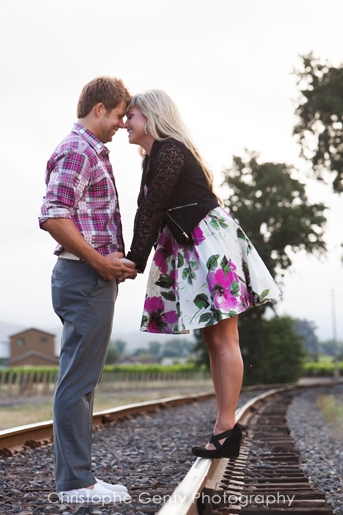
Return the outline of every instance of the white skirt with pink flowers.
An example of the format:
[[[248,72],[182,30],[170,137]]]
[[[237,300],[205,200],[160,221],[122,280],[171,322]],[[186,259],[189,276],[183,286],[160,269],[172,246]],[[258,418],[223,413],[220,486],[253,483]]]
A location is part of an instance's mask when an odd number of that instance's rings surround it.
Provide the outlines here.
[[[280,300],[281,293],[261,258],[243,230],[223,208],[219,207],[208,213],[192,233],[193,245],[184,245],[177,243],[166,225],[160,236],[150,269],[141,326],[141,331],[156,333],[176,334],[216,324],[222,320],[239,314],[252,307]]]

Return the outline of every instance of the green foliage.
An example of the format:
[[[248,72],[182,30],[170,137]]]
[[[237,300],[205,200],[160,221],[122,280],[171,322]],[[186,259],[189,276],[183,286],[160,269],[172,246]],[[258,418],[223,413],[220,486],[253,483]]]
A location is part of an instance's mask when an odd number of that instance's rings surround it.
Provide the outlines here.
[[[135,373],[139,374],[144,373],[172,374],[191,373],[196,373],[204,370],[204,367],[192,364],[178,364],[170,365],[148,364],[136,364],[132,365],[111,365],[109,366],[105,365],[104,372],[112,372]]]
[[[301,342],[302,338],[294,332],[294,319],[286,316],[276,316],[268,320],[261,318],[258,312],[254,313],[258,308],[248,311],[240,315],[240,322],[239,326],[241,346],[244,363],[244,385],[263,384],[270,384],[294,382],[301,376],[305,354],[303,346]]]
[[[161,348],[162,344],[160,342],[156,341],[152,341],[148,343],[148,346],[150,355],[156,358],[157,358],[160,356]]]
[[[319,352],[321,355],[325,355],[334,357],[336,353],[336,347],[337,345],[337,350],[338,358],[342,360],[343,360],[343,342],[342,340],[335,342],[334,340],[330,339],[331,340],[323,341],[319,342]]]
[[[206,367],[199,365],[189,363],[187,364],[163,365],[138,364],[128,365],[105,365],[104,370],[104,374],[109,373],[114,373],[128,380],[136,380],[140,379],[144,380],[145,376],[158,376],[162,380],[165,378],[170,379],[171,377],[188,376],[206,372]],[[19,380],[25,382],[29,378],[35,383],[42,383],[47,380],[55,382],[57,378],[58,371],[57,367],[18,367],[14,368],[0,369],[0,380],[1,384],[16,384]]]
[[[303,61],[302,69],[295,72],[298,78],[298,84],[301,95],[296,110],[298,122],[294,129],[294,133],[297,137],[300,144],[302,157],[311,161],[318,179],[325,180],[327,172],[333,177],[332,187],[335,192],[339,193],[343,191],[343,94],[342,86],[343,82],[343,65],[336,68],[327,62],[322,62],[311,53],[302,57]]]
[[[105,363],[106,364],[113,364],[117,361],[119,357],[119,353],[118,352],[115,348],[109,347],[106,358]]]
[[[198,365],[202,365],[207,368],[206,369],[210,370],[210,363],[209,356],[203,335],[203,333],[201,329],[196,329],[195,331],[194,329],[194,334],[196,341],[194,345],[194,350],[196,357],[195,356],[195,361]]]
[[[262,351],[262,358],[260,368],[260,384],[267,384],[296,382],[302,374],[305,354],[302,342],[302,337],[294,332],[294,319],[286,316],[276,316],[271,319],[262,321],[263,344]]]
[[[224,204],[229,207],[231,213],[238,221],[256,248],[270,272],[274,276],[283,269],[287,268],[291,265],[290,250],[294,252],[301,250],[319,255],[327,251],[323,236],[326,219],[323,213],[326,208],[323,204],[311,204],[308,200],[304,185],[292,177],[292,168],[283,163],[266,163],[260,162],[256,153],[248,152],[245,158],[234,156],[233,167],[224,171],[224,182],[233,192]]]
[[[318,338],[315,333],[316,329],[315,323],[304,319],[303,320],[299,319],[295,319],[294,324],[294,329],[295,333],[302,337],[302,343],[307,353],[313,356],[318,356],[319,346]]]
[[[184,338],[180,338],[176,337],[168,341],[163,347],[160,352],[160,357],[169,357],[182,358],[189,357],[193,350],[194,342],[190,342],[190,341]]]
[[[113,341],[111,340],[109,347],[110,349],[114,349],[117,353],[119,357],[120,356],[124,355],[126,347],[127,347],[127,342],[124,341],[120,339],[117,339]]]
[[[323,362],[309,362],[304,364],[304,370],[303,375],[307,377],[334,377],[335,365],[333,361],[329,362]],[[343,376],[343,361],[340,361],[338,365],[340,375]]]

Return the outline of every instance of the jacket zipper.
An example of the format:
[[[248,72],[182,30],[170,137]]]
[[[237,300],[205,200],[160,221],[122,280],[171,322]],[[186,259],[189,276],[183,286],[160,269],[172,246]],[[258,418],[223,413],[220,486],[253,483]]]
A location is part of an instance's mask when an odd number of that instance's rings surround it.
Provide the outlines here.
[[[196,203],[192,203],[190,204],[189,204],[168,209],[168,211],[166,214],[172,221],[181,231],[184,237],[185,237],[188,241],[190,238],[176,221],[170,216],[169,212],[175,210],[180,209],[186,207],[190,207],[195,206],[198,204]]]
[[[168,212],[179,209],[186,207],[196,206],[198,204],[196,203],[190,203],[190,204],[179,206],[172,208],[168,209]]]

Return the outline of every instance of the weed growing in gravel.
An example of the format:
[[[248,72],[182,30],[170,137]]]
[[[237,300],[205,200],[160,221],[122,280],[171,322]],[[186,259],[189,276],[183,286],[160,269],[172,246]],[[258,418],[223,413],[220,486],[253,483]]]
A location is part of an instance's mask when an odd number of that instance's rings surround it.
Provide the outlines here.
[[[324,395],[324,394],[319,396],[317,400],[317,404],[323,415],[326,421],[328,422],[343,436],[343,398],[332,394],[328,395]]]

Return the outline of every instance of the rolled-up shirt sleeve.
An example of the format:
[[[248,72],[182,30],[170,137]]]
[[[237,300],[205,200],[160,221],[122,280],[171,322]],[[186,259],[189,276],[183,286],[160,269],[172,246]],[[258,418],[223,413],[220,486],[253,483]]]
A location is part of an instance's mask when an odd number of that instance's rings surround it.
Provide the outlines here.
[[[46,192],[40,212],[39,219],[40,228],[44,222],[49,218],[67,218],[71,219],[73,214],[79,203],[85,189],[89,183],[90,175],[90,166],[88,156],[84,153],[74,151],[70,151],[60,156],[58,160],[51,159],[47,164],[46,175]]]

